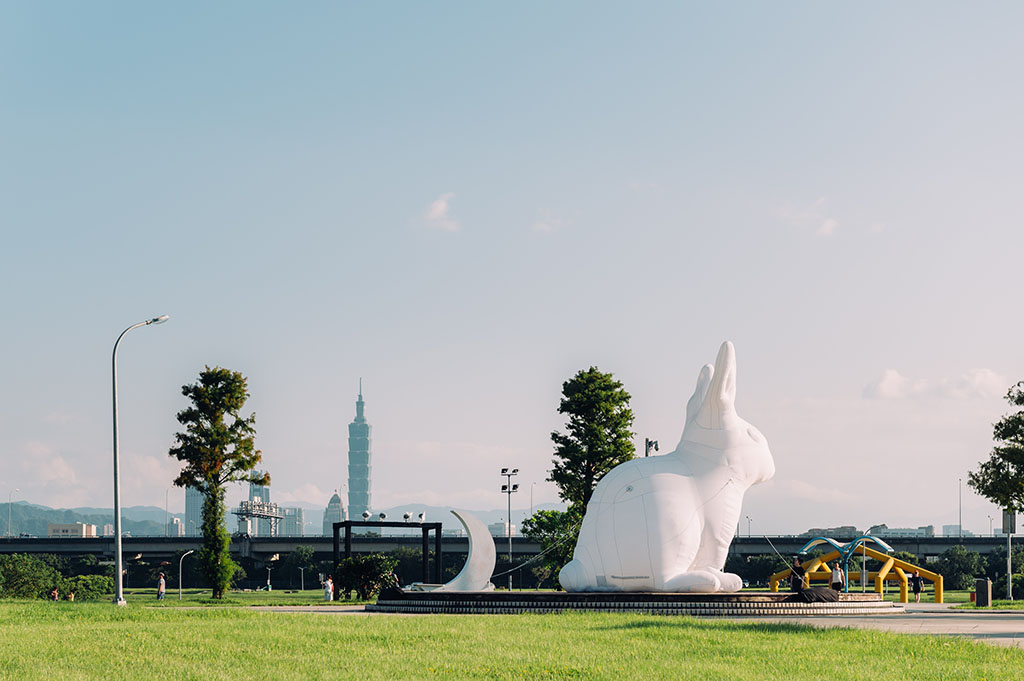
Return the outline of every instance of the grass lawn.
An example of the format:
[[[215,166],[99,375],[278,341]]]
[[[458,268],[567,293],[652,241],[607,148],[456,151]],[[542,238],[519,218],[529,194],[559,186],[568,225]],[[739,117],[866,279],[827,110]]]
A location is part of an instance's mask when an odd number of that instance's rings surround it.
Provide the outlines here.
[[[182,600],[178,600],[178,590],[168,590],[164,601],[157,601],[155,588],[125,589],[125,599],[129,605],[136,605],[159,608],[187,606],[221,607],[291,605],[352,605],[365,603],[366,601],[355,600],[324,602],[322,589],[309,590],[241,591],[229,591],[222,600],[213,600],[209,589],[183,589]]]
[[[1018,600],[1001,600],[993,599],[991,608],[978,608],[975,603],[966,603],[956,606],[959,609],[970,609],[989,610],[993,609],[998,610],[1024,610],[1024,601]]]
[[[399,616],[263,612],[242,608],[120,608],[104,603],[0,602],[0,679],[17,681],[177,679],[210,680],[252,678],[264,680],[371,679],[728,679],[765,681],[800,678],[856,679],[873,678],[1017,680],[1024,665],[1024,651],[957,640],[850,630],[822,630],[783,624],[745,624],[674,617],[602,613],[496,616]]]

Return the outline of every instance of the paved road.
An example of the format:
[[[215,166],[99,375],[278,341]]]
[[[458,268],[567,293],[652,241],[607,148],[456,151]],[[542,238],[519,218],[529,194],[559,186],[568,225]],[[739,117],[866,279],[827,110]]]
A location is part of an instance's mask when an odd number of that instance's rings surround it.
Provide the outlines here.
[[[990,644],[1018,647],[1024,649],[1024,610],[953,610],[950,605],[925,603],[917,604],[911,603],[906,605],[906,613],[901,615],[768,618],[767,621],[804,624],[819,627],[845,627],[873,629],[901,633],[968,637]],[[282,612],[306,612],[342,615],[395,616],[381,613],[369,613],[361,606],[261,606],[254,609]],[[765,618],[729,618],[729,621],[766,621]]]

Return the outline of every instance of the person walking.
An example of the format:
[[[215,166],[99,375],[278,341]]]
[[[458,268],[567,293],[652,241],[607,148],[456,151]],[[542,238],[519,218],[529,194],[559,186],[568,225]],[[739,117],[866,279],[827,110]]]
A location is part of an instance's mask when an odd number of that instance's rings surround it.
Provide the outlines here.
[[[842,591],[845,584],[845,575],[838,561],[836,561],[831,572],[830,583],[832,589],[838,592]]]
[[[157,588],[157,600],[164,600],[166,589],[166,583],[164,573],[160,572],[159,576]]]
[[[910,579],[910,584],[914,594],[916,603],[919,603],[924,581],[920,574],[919,570],[915,570]]]

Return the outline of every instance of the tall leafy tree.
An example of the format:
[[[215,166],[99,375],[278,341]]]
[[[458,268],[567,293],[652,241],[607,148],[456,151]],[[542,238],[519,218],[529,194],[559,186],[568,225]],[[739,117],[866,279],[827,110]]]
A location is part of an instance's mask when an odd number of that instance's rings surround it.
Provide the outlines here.
[[[615,466],[635,457],[631,428],[634,416],[629,406],[630,396],[612,375],[591,367],[578,373],[563,384],[562,397],[558,411],[568,417],[564,433],[557,431],[550,433],[555,446],[554,466],[548,479],[559,487],[561,498],[569,503],[571,514],[582,516],[598,481]]]
[[[203,545],[199,557],[203,571],[213,590],[213,597],[221,599],[238,567],[229,556],[230,536],[224,527],[225,509],[225,486],[232,482],[249,482],[266,485],[270,482],[269,474],[254,471],[261,460],[261,452],[255,448],[255,413],[244,418],[240,413],[248,397],[247,380],[241,373],[218,367],[211,369],[208,365],[200,374],[196,384],[182,386],[182,393],[193,404],[177,414],[177,419],[186,431],[177,433],[169,455],[185,464],[174,483],[178,487],[192,487],[204,493],[202,516]]]
[[[968,473],[968,485],[1002,509],[1015,513],[1024,512],[1024,408],[1006,415],[993,426],[993,437],[996,443],[987,461],[980,462],[977,471]],[[1006,400],[1016,407],[1024,407],[1024,382],[1019,382],[1008,390]]]

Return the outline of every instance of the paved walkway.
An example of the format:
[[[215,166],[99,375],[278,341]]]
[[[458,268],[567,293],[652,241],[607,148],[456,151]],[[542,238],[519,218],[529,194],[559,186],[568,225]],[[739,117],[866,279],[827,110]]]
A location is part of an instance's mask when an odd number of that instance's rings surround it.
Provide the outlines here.
[[[950,605],[929,603],[909,603],[906,607],[906,613],[901,615],[886,615],[871,617],[799,617],[775,618],[770,621],[796,623],[819,627],[849,627],[902,633],[965,637],[996,645],[1013,646],[1024,649],[1024,610],[954,610]]]
[[[950,605],[929,603],[909,603],[903,615],[811,617],[754,618],[729,618],[723,621],[742,621],[747,622],[762,621],[802,624],[818,627],[845,627],[871,629],[900,633],[966,637],[990,644],[1018,647],[1024,649],[1024,610],[953,610]],[[362,605],[347,606],[257,606],[252,609],[279,612],[304,612],[341,615],[396,616],[391,614],[366,612]]]

